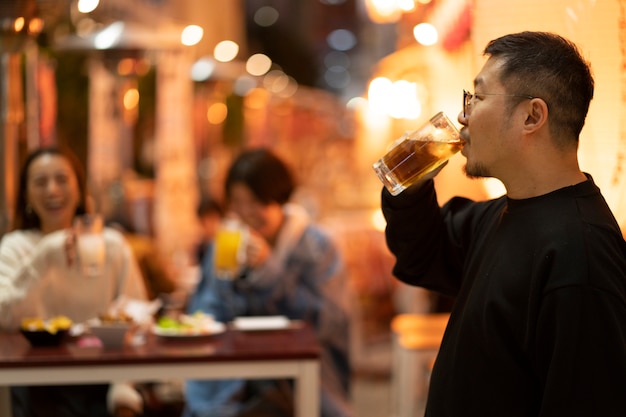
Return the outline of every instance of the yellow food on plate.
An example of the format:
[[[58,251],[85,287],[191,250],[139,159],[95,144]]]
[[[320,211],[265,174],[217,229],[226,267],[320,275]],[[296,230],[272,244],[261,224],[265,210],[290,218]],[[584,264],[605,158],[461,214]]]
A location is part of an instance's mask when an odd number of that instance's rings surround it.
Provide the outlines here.
[[[43,319],[42,318],[38,318],[26,317],[28,318],[23,318],[21,322],[21,327],[23,330],[34,331],[44,330],[45,328],[45,323]]]
[[[99,314],[99,318],[103,324],[109,324],[130,323],[133,321],[132,317],[124,312],[113,313],[111,312],[105,312],[107,313]]]
[[[39,317],[27,317],[22,319],[21,324],[22,330],[31,331],[46,331],[53,334],[59,331],[68,330],[73,324],[72,320],[65,316],[56,316],[46,320]]]
[[[73,324],[72,320],[65,316],[57,316],[50,319],[49,320],[49,325],[57,329],[58,330],[66,330],[70,328]]]

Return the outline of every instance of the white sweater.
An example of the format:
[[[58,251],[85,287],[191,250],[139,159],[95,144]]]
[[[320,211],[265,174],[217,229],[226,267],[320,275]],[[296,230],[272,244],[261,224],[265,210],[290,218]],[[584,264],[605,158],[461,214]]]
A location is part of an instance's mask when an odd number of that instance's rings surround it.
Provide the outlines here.
[[[67,231],[63,230],[44,235],[38,230],[20,230],[11,232],[3,236],[0,242],[0,328],[9,329],[18,329],[22,317],[40,317],[45,319],[58,315],[64,315],[76,322],[82,322],[105,312],[114,300],[122,294],[130,298],[143,300],[147,298],[144,283],[139,269],[130,248],[120,233],[113,229],[105,228],[104,233],[106,245],[106,261],[103,273],[96,276],[84,276],[78,264],[68,266],[65,245]]]
[[[105,228],[104,235],[106,246],[106,263],[101,275],[93,276],[84,276],[78,264],[68,266],[65,245],[67,231],[63,230],[44,235],[38,230],[18,230],[4,235],[0,243],[0,328],[9,329],[18,329],[22,317],[40,317],[45,319],[58,315],[64,315],[76,322],[82,322],[105,312],[114,300],[121,295],[136,299],[145,300],[147,296],[142,277],[134,257],[122,234],[113,229]]]
[[[4,235],[0,241],[0,329],[14,330],[19,328],[23,317],[39,317],[45,319],[59,315],[65,315],[78,324],[105,312],[117,297],[124,295],[132,299],[147,300],[147,295],[143,279],[130,247],[120,232],[106,227],[104,231],[106,257],[105,266],[101,274],[94,276],[84,276],[78,264],[68,266],[65,245],[67,231],[63,230],[44,235],[38,230],[17,230]],[[109,411],[112,411],[116,404],[124,404],[140,413],[142,409],[142,401],[140,395],[127,383],[119,382],[112,385],[108,394]]]

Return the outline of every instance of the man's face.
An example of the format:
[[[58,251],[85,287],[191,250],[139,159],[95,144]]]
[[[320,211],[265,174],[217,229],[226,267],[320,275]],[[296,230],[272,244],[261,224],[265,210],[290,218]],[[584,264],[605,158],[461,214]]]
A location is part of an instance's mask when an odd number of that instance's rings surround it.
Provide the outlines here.
[[[467,158],[465,170],[467,175],[471,177],[490,177],[501,178],[509,170],[515,168],[512,164],[515,160],[515,148],[520,145],[519,134],[516,124],[520,118],[516,113],[516,107],[509,106],[511,98],[505,95],[510,94],[500,82],[501,61],[492,57],[485,64],[476,77],[474,83],[474,96],[465,116],[461,113],[458,119],[463,126],[461,134],[466,142],[461,153]]]

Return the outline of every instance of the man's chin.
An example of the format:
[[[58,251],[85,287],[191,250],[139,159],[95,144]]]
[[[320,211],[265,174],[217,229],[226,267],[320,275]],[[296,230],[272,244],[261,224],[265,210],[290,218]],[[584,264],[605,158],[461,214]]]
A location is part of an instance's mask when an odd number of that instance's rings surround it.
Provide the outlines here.
[[[463,170],[466,176],[471,179],[475,179],[488,178],[492,176],[489,174],[487,169],[483,166],[474,164],[470,165],[466,163],[463,167]]]

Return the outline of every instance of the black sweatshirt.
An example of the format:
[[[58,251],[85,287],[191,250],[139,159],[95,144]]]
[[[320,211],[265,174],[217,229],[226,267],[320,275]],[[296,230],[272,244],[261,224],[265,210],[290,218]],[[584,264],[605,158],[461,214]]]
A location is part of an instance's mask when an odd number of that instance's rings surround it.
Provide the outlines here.
[[[597,187],[589,176],[588,181],[535,198],[516,200],[504,197],[484,202],[474,202],[464,198],[454,198],[439,208],[432,180],[416,191],[408,190],[394,198],[383,189],[382,206],[387,222],[386,234],[388,246],[397,258],[393,273],[401,281],[457,297],[432,375],[426,417],[517,417],[626,416],[626,245],[616,221]]]

